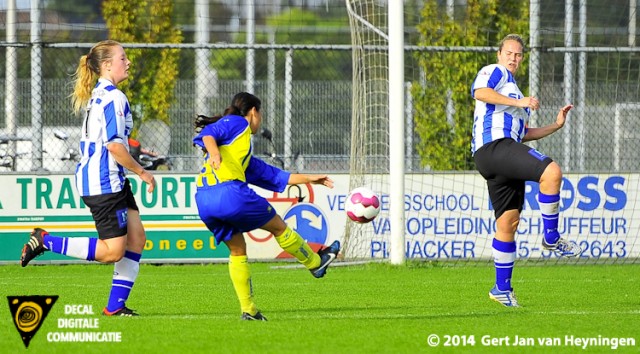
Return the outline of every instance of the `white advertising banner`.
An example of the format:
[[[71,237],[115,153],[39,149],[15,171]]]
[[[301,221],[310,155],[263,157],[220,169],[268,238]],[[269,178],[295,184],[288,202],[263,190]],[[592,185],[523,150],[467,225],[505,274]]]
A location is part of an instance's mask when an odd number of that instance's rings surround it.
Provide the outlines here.
[[[451,259],[492,259],[491,242],[496,227],[484,180],[476,173],[443,173],[437,174],[407,175],[405,182],[405,254],[408,259],[446,260]],[[635,211],[640,205],[639,174],[570,174],[565,176],[561,193],[561,215],[559,229],[562,236],[580,244],[584,250],[581,258],[614,259],[640,256],[638,241],[640,219]],[[95,228],[88,209],[76,193],[73,175],[2,175],[0,194],[0,263],[18,262],[20,249],[33,227],[43,227],[53,234],[73,236],[95,236]],[[200,220],[194,199],[196,175],[157,174],[158,188],[150,195],[136,177],[130,179],[148,236],[143,258],[148,261],[211,261],[228,257],[228,251],[224,245],[216,245],[214,239]],[[337,239],[344,240],[345,226],[348,221],[344,209],[349,187],[349,175],[332,175],[336,188],[313,185],[290,186],[283,194],[257,190],[269,200],[286,222],[316,249]],[[385,258],[389,256],[390,232],[388,185],[385,176],[375,175],[382,187],[370,186],[379,193],[382,204],[380,215],[362,228],[362,236],[355,240],[359,258]],[[556,256],[541,248],[543,225],[537,201],[538,183],[527,183],[524,209],[516,237],[519,258],[548,258]],[[271,235],[260,229],[245,234],[251,259],[272,259],[286,257]],[[37,260],[70,260],[64,257],[47,253]]]

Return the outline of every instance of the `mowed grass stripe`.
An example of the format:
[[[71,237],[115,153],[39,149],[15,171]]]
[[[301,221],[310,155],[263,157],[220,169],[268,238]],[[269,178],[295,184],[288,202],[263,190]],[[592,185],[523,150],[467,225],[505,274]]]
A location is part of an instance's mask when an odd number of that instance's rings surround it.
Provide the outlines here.
[[[12,265],[0,267],[0,295],[60,295],[59,299],[29,346],[29,352],[65,353],[161,352],[166,353],[431,353],[468,351],[477,352],[585,352],[579,348],[536,348],[490,347],[479,344],[482,336],[512,336],[547,337],[571,335],[578,337],[634,337],[640,343],[638,328],[640,321],[640,265],[557,265],[516,267],[512,282],[523,308],[504,308],[487,297],[494,278],[492,264],[463,266],[443,264],[410,263],[400,267],[382,263],[362,264],[330,268],[325,278],[316,280],[305,269],[272,267],[288,264],[252,262],[254,292],[258,306],[269,319],[266,323],[240,322],[239,306],[230,281],[227,264],[154,265],[142,264],[140,274],[127,305],[141,313],[140,318],[106,318],[97,314],[107,301],[113,265],[53,265],[20,267]],[[101,331],[118,331],[122,333],[122,343],[59,343],[47,341],[47,333],[83,330],[58,328],[58,318],[99,318]],[[0,347],[2,352],[21,352],[25,350],[6,304],[0,312]],[[431,348],[426,343],[430,334],[474,336],[476,344],[472,346],[444,347]],[[65,304],[90,304],[96,313],[92,316],[64,315]],[[637,352],[639,348],[619,347],[616,353]],[[590,352],[609,352],[611,348],[591,348]]]

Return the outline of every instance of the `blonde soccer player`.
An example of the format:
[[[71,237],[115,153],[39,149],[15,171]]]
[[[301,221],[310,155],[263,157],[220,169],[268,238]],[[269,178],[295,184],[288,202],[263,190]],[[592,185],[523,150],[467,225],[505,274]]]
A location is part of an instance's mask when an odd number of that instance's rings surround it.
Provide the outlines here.
[[[21,262],[23,267],[36,257],[47,251],[81,259],[115,264],[110,295],[102,314],[108,316],[138,316],[136,312],[125,305],[139,272],[139,263],[146,240],[146,235],[129,182],[126,177],[127,170],[137,174],[148,186],[148,192],[152,192],[156,184],[154,176],[138,164],[129,153],[128,138],[133,128],[133,121],[128,98],[116,86],[128,78],[130,63],[121,44],[112,40],[104,40],[92,47],[87,54],[81,56],[76,72],[74,91],[71,95],[74,111],[83,116],[80,146],[81,158],[76,168],[76,188],[94,218],[98,238],[82,237],[65,237],[53,235],[41,228],[34,228],[22,251]]]
[[[542,127],[528,127],[530,111],[538,109],[540,105],[538,98],[524,96],[516,84],[515,75],[524,57],[524,41],[519,35],[509,34],[500,42],[497,54],[498,62],[481,68],[472,84],[471,93],[475,100],[472,151],[477,170],[486,179],[490,199],[495,212],[497,230],[492,243],[496,276],[496,283],[489,293],[489,297],[505,306],[514,307],[519,306],[511,285],[511,278],[516,257],[516,247],[515,236],[524,202],[526,181],[539,182],[538,198],[544,226],[543,248],[555,252],[558,256],[575,257],[581,253],[580,246],[561,237],[558,230],[560,191],[562,173],[559,165],[549,157],[522,143],[546,137],[562,128],[573,105],[566,105],[560,109],[553,123]]]

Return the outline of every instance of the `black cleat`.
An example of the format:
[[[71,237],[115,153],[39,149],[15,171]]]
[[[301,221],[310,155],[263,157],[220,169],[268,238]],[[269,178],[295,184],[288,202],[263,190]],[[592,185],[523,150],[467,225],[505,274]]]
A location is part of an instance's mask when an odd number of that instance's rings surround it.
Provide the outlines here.
[[[23,246],[21,257],[21,264],[24,268],[30,261],[39,256],[48,250],[44,247],[43,236],[49,234],[44,229],[38,228],[34,228],[30,235],[29,241]]]
[[[321,260],[320,266],[316,268],[310,270],[310,271],[314,277],[319,278],[323,277],[325,275],[328,265],[333,262],[337,256],[340,250],[340,242],[336,240],[328,247],[322,249],[318,251],[318,255],[320,256]]]
[[[262,312],[258,312],[254,315],[250,315],[249,313],[243,312],[241,318],[242,320],[257,321],[267,321],[267,318],[260,313]]]
[[[106,307],[103,309],[102,314],[105,316],[111,316],[116,317],[114,316],[130,317],[139,316],[139,314],[135,312],[135,310],[130,309],[125,306],[125,307],[122,308],[118,310],[111,312],[108,311]]]

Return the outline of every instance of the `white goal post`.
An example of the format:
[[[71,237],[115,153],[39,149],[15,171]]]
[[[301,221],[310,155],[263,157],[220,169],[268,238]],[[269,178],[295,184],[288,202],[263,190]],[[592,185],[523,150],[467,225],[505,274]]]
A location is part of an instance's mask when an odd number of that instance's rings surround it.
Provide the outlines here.
[[[350,21],[353,51],[353,93],[351,170],[350,189],[366,185],[380,194],[388,194],[390,234],[389,245],[389,258],[392,264],[402,264],[405,259],[405,220],[404,207],[405,150],[404,64],[404,5],[402,1],[387,1],[387,11],[384,11],[383,2],[374,0],[345,0]],[[367,233],[372,233],[371,226],[348,223],[345,232],[345,243],[344,250],[346,258],[360,258],[365,256]],[[371,177],[369,173],[379,173],[388,174],[387,182],[382,178]]]

